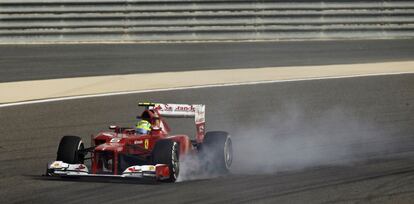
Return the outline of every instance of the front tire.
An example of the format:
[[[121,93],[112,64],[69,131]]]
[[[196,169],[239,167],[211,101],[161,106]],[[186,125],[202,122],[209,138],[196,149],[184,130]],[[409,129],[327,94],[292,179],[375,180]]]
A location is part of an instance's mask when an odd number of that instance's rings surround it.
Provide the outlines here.
[[[170,172],[169,178],[164,181],[170,182],[174,182],[177,180],[179,173],[179,143],[176,142],[172,140],[166,139],[162,140],[159,140],[155,145],[152,153],[153,161],[154,164],[165,164],[169,166]]]
[[[84,162],[84,155],[79,151],[84,149],[84,145],[80,137],[76,136],[64,136],[61,140],[58,149],[57,156],[56,160],[71,164],[83,164]]]

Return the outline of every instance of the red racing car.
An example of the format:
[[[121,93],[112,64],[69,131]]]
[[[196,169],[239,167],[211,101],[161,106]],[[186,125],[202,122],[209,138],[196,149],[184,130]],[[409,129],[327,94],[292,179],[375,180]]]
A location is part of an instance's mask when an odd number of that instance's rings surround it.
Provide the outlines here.
[[[205,133],[205,105],[170,104],[150,103],[138,103],[145,108],[139,118],[152,124],[149,132],[145,134],[138,134],[134,128],[126,128],[115,126],[109,126],[110,131],[101,132],[91,138],[91,147],[85,148],[81,138],[77,136],[64,136],[61,140],[58,149],[56,162],[48,163],[46,176],[74,177],[108,177],[131,178],[147,178],[171,182],[175,182],[179,176],[180,161],[187,156],[197,157],[203,170],[213,171],[217,173],[224,173],[228,172],[232,162],[232,142],[229,134],[222,131],[214,131]],[[166,122],[166,117],[191,117],[195,118],[196,133],[195,140],[191,140],[189,136],[184,134],[170,135],[170,128]],[[92,160],[89,167],[83,163],[88,159]]]

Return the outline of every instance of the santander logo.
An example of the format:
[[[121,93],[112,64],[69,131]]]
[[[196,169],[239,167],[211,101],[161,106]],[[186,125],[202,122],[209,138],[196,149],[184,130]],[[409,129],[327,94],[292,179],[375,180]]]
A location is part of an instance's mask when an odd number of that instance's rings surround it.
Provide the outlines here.
[[[180,112],[195,112],[195,107],[192,105],[175,105],[163,104],[159,104],[153,109],[161,111]]]

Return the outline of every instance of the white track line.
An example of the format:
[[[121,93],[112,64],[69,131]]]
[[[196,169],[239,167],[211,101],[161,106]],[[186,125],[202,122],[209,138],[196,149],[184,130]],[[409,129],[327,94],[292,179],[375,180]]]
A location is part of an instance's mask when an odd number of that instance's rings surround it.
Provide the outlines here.
[[[17,102],[10,103],[0,104],[0,108],[16,106],[42,103],[62,101],[69,100],[90,98],[99,97],[111,96],[133,94],[154,92],[169,91],[181,90],[196,89],[205,88],[224,87],[233,86],[252,85],[265,84],[276,83],[289,82],[308,81],[315,80],[334,79],[338,79],[360,77],[381,76],[390,75],[413,74],[413,72],[393,72],[389,73],[383,73],[363,74],[340,76],[315,77],[295,79],[279,80],[273,80],[261,81],[249,82],[227,83],[218,84],[200,85],[191,86],[183,87],[167,88],[155,89],[151,89],[132,91],[125,91],[109,93],[95,94],[75,96],[63,97],[36,100]]]

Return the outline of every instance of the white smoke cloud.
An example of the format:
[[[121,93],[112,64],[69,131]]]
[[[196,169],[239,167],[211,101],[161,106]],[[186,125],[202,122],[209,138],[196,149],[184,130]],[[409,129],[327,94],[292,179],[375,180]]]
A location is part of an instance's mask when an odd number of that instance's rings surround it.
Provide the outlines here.
[[[182,158],[180,161],[180,171],[179,176],[177,180],[178,182],[192,180],[204,179],[216,177],[216,175],[204,170],[202,160],[198,157],[194,155],[186,155],[186,157]]]
[[[213,178],[216,177],[223,176],[223,172],[216,171],[220,168],[212,162],[215,158],[212,153],[211,155],[208,151],[204,151],[194,155],[190,154],[180,158],[180,171],[179,176],[177,180],[178,182],[182,181]]]
[[[308,114],[303,110],[295,106],[284,107],[283,115],[275,115],[272,117],[261,120],[261,124],[249,124],[249,126],[237,130],[236,135],[233,142],[235,159],[232,167],[234,173],[250,174],[273,173],[280,171],[294,170],[323,165],[343,165],[350,164],[354,161],[360,161],[370,156],[392,150],[394,147],[388,145],[384,140],[393,140],[384,136],[379,126],[370,121],[364,121],[363,117],[359,117],[355,115],[356,113],[337,107],[317,113]]]
[[[393,139],[387,136],[378,124],[364,116],[363,113],[348,110],[343,107],[334,107],[321,111],[307,110],[295,105],[285,105],[274,115],[266,114],[258,120],[247,118],[243,125],[234,125],[238,128],[232,131],[234,158],[231,172],[237,174],[260,174],[275,173],[283,171],[298,170],[305,168],[329,165],[349,165],[356,161],[360,161],[379,154],[385,154],[389,151],[393,151],[396,147],[389,145]],[[204,171],[197,157],[189,157],[181,163],[180,181],[210,178],[218,176]]]

